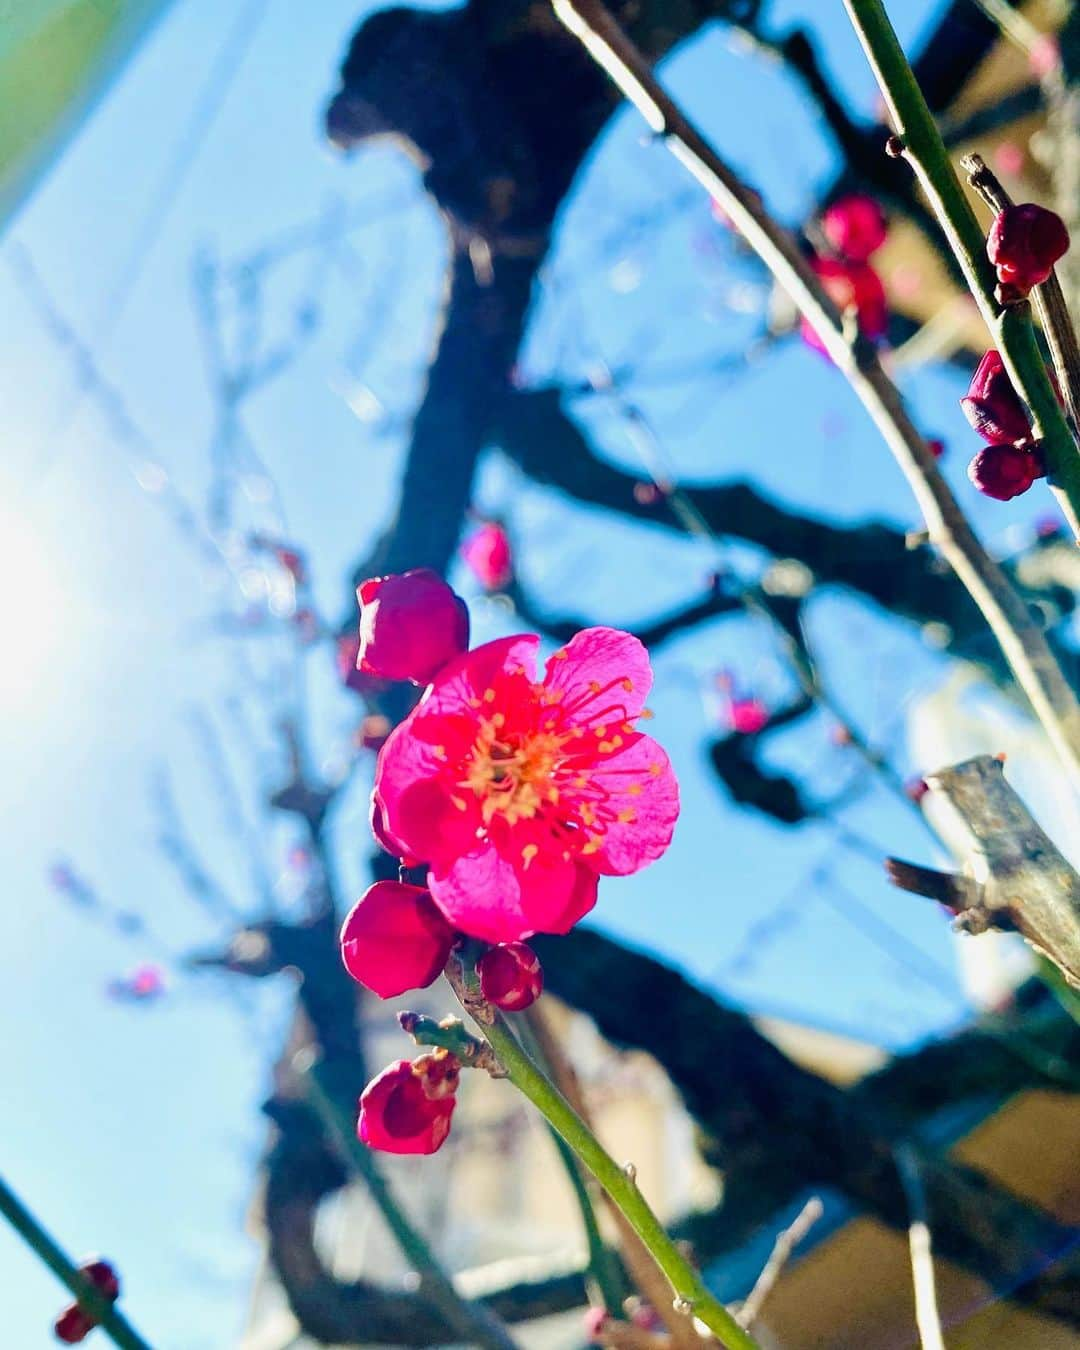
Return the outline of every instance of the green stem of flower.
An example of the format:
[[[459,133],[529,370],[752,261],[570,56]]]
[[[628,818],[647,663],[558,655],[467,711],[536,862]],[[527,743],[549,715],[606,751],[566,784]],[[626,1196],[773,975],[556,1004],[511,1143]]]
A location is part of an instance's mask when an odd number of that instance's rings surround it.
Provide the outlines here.
[[[1011,380],[1031,409],[1036,434],[1040,437],[1050,482],[1075,535],[1080,539],[1080,454],[1051,384],[1035,336],[1028,304],[1002,307],[995,298],[995,276],[986,255],[985,235],[949,158],[948,153],[881,0],[844,0],[848,14],[869,60],[903,146],[904,156],[914,169],[985,320]]]
[[[630,1222],[666,1276],[675,1295],[687,1312],[705,1324],[728,1350],[759,1350],[756,1341],[740,1327],[726,1307],[712,1294],[672,1240],[643,1197],[631,1169],[619,1166],[523,1049],[502,1016],[496,1015],[494,1022],[481,1029],[513,1084],[532,1102],[600,1184]]]
[[[151,1350],[149,1343],[144,1340],[110,1301],[78,1269],[20,1200],[0,1177],[0,1211],[18,1234],[68,1289],[84,1310],[91,1316],[116,1345],[124,1350]]]
[[[622,1317],[624,1300],[632,1293],[617,1257],[604,1241],[582,1166],[574,1152],[555,1128],[547,1121],[547,1127],[575,1195],[581,1215],[588,1249],[588,1272],[608,1313],[615,1317]],[[540,1046],[526,1020],[522,1025],[522,1038],[531,1056],[550,1078],[551,1073]]]
[[[440,1311],[448,1324],[465,1343],[489,1350],[515,1350],[515,1344],[502,1324],[488,1309],[462,1298],[428,1243],[406,1216],[368,1149],[360,1141],[320,1077],[321,1064],[312,1056],[302,1051],[293,1061],[305,1084],[309,1102],[320,1117],[347,1163],[363,1181],[403,1255],[420,1278],[420,1290]]]

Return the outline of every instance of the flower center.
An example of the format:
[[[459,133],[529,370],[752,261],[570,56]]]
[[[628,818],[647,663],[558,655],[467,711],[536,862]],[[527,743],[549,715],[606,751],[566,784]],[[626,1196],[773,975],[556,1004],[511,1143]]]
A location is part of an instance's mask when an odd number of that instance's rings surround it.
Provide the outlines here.
[[[497,813],[510,825],[534,817],[545,802],[558,802],[559,792],[553,780],[564,755],[564,745],[571,735],[547,731],[534,731],[516,735],[506,734],[504,714],[496,713],[489,718],[480,718],[478,733],[462,785],[471,789],[480,800],[483,823],[488,827]]]

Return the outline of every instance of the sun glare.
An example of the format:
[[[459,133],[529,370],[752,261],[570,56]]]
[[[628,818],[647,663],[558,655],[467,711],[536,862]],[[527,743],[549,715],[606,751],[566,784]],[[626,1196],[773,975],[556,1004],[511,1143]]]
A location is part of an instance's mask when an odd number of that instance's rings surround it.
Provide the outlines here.
[[[8,511],[0,511],[0,577],[3,582],[0,637],[0,718],[6,721],[26,709],[44,684],[50,663],[61,658],[66,598],[47,551],[34,529],[26,522]]]

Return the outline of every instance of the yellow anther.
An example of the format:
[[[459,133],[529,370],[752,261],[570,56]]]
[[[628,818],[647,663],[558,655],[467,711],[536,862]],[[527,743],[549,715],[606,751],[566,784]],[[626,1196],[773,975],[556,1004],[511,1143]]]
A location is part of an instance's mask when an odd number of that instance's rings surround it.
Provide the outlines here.
[[[539,851],[537,845],[530,843],[522,848],[521,854],[526,870]]]
[[[632,692],[634,687],[631,678],[624,678],[621,683],[624,691],[628,692]]]
[[[600,693],[602,687],[599,681],[594,680],[589,683],[590,692],[595,695]]]
[[[637,783],[632,783],[627,789],[627,794],[631,796],[638,796],[642,795],[643,791],[641,784]]]
[[[487,703],[491,703],[495,701],[495,692],[493,688],[487,688],[483,694],[483,701]]]
[[[617,814],[617,822],[625,824],[633,823],[637,819],[636,812],[633,808],[625,808]]]

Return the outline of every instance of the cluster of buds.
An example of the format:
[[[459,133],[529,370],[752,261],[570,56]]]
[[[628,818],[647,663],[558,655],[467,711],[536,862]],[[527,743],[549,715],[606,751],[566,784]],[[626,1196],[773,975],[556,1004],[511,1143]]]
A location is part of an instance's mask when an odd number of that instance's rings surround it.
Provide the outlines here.
[[[885,243],[888,231],[887,219],[879,203],[871,197],[861,194],[852,194],[838,199],[827,208],[820,219],[820,231],[831,252],[812,258],[812,265],[825,291],[842,312],[854,311],[861,335],[876,342],[886,334],[888,323],[888,307],[884,285],[868,259]],[[824,344],[814,329],[804,319],[801,329],[804,340],[815,350],[825,352]]]
[[[341,959],[351,978],[385,1000],[431,985],[445,967],[459,939],[424,887],[385,880],[372,885],[347,916],[340,934]],[[360,1099],[358,1135],[371,1148],[394,1153],[434,1153],[448,1136],[461,1064],[451,1053],[441,1049],[411,1062],[401,1059],[384,1070],[366,1088]],[[476,968],[483,1000],[505,1011],[520,1012],[532,1005],[544,988],[540,962],[528,944],[515,942],[492,945],[478,960]]]
[[[1000,355],[995,349],[984,355],[972,378],[967,394],[960,402],[966,418],[987,444],[968,465],[968,476],[979,491],[998,500],[1008,500],[1028,490],[1036,479],[1045,475],[1045,468],[1039,446],[1032,440],[1030,423],[1024,407],[1012,384]]]
[[[66,1344],[79,1344],[98,1324],[97,1319],[76,1301],[65,1307],[54,1321],[53,1330],[57,1339]],[[108,1261],[97,1259],[80,1264],[79,1271],[111,1304],[117,1300],[120,1290],[120,1281],[115,1269]]]
[[[1007,206],[998,213],[990,229],[987,241],[987,254],[997,273],[1000,297],[1003,302],[1016,301],[1026,296],[1033,286],[1041,285],[1049,279],[1054,266],[1068,251],[1070,242],[1066,225],[1056,213],[1033,203]]]

